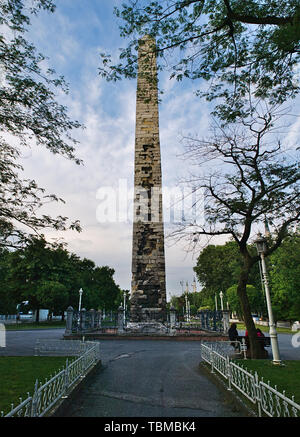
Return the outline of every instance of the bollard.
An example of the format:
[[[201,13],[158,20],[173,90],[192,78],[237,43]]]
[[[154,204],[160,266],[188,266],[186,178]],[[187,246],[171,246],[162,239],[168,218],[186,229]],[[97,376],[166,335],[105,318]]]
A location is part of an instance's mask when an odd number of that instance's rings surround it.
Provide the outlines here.
[[[95,311],[94,309],[90,309],[89,314],[90,312],[91,321],[91,325],[90,329],[93,330],[95,329]]]
[[[118,329],[117,327],[118,333],[123,333],[124,331],[124,310],[122,306],[122,304],[118,309]]]
[[[99,310],[98,309],[96,317],[97,323],[97,327],[96,325],[97,330],[100,330],[101,328],[102,316],[102,312],[103,311]]]
[[[228,310],[224,310],[222,311],[223,327],[223,332],[226,333],[227,333],[229,328],[230,322],[230,311]]]
[[[73,314],[74,312],[73,307],[69,306],[67,309],[67,317],[66,324],[65,335],[69,335],[72,334],[72,328],[73,318]]]
[[[87,309],[83,308],[80,313],[80,330],[83,331],[86,329],[86,310]]]
[[[175,335],[176,331],[176,311],[174,307],[172,306],[170,309],[170,335]]]

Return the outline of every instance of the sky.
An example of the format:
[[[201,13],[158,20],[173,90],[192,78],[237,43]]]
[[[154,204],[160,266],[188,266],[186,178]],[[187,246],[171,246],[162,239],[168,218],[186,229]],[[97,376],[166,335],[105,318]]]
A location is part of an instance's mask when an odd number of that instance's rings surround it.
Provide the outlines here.
[[[59,0],[54,15],[43,12],[33,19],[29,35],[38,49],[49,58],[48,64],[69,83],[70,94],[58,96],[59,101],[68,107],[70,117],[77,120],[85,126],[84,130],[78,130],[74,135],[80,143],[77,147],[76,156],[84,161],[84,165],[80,166],[60,156],[56,156],[45,150],[33,147],[23,153],[22,160],[25,176],[35,179],[40,186],[64,199],[65,204],[48,204],[45,211],[54,215],[62,214],[73,220],[79,219],[83,230],[80,234],[70,230],[64,233],[50,232],[44,233],[49,239],[61,236],[68,244],[68,249],[81,257],[92,259],[98,266],[107,265],[115,269],[115,281],[122,289],[130,289],[131,276],[132,225],[129,210],[128,219],[104,221],[101,215],[103,203],[103,192],[110,190],[117,194],[116,205],[120,206],[121,189],[133,187],[136,80],[125,80],[114,83],[105,81],[98,73],[101,52],[108,52],[117,59],[119,48],[127,44],[119,35],[118,22],[113,13],[114,6],[120,6],[121,0]],[[160,106],[160,137],[162,161],[163,186],[171,189],[177,186],[180,179],[189,176],[190,166],[182,156],[184,149],[181,139],[184,135],[204,135],[208,130],[210,121],[208,104],[194,95],[201,83],[170,81],[167,74],[160,74],[159,79],[164,92]],[[187,252],[185,243],[176,243],[168,237],[169,227],[166,223],[165,230],[166,276],[167,296],[182,294],[181,281],[189,283],[190,289],[194,276],[193,270],[199,252]]]

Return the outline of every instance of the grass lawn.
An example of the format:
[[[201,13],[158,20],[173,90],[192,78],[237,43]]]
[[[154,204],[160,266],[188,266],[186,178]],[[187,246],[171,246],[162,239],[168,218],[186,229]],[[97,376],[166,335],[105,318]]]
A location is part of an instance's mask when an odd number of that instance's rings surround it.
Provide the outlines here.
[[[276,327],[276,328],[277,333],[294,334],[297,332],[290,330],[292,329],[286,328],[278,328]],[[269,327],[267,326],[256,324],[256,328],[259,328],[263,332],[269,333]],[[246,329],[244,324],[238,323],[237,324],[237,329],[240,330],[244,330]]]
[[[59,321],[54,321],[52,322],[43,322],[35,323],[37,322],[32,322],[5,324],[5,329],[8,330],[22,330],[26,329],[30,330],[35,329],[39,329],[60,328],[65,328],[65,322]]]
[[[274,388],[277,384],[277,390],[281,392],[285,391],[286,396],[290,398],[294,395],[296,403],[300,404],[300,360],[295,360],[283,361],[284,366],[279,366],[275,365],[269,360],[258,360],[253,359],[249,360],[234,360],[239,365],[241,365],[249,371],[257,371],[259,378],[263,377],[264,382],[268,383],[270,380],[270,385]]]
[[[28,391],[33,396],[35,382],[37,378],[40,382],[44,383],[47,377],[49,380],[50,375],[54,376],[57,371],[62,369],[65,365],[67,357],[41,357],[31,356],[29,357],[0,357],[0,373],[1,377],[0,392],[0,411],[3,411],[5,415],[10,411],[12,402],[16,407],[20,402],[19,398],[26,399]]]

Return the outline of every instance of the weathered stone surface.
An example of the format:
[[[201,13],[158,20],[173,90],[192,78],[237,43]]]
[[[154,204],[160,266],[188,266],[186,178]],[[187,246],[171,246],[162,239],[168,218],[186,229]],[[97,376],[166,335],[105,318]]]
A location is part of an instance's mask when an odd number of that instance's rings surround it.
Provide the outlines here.
[[[134,197],[133,243],[132,254],[132,279],[131,302],[131,318],[132,322],[148,321],[152,318],[156,320],[165,320],[166,298],[164,242],[164,232],[162,210],[162,181],[159,130],[158,95],[157,86],[157,70],[156,65],[155,42],[152,38],[145,37],[140,40],[136,108],[135,162],[134,184],[135,188]]]
[[[126,332],[131,333],[146,333],[144,334],[151,333],[162,334],[166,334],[169,332],[168,331],[167,327],[163,324],[159,322],[140,322],[132,323],[132,322],[127,324],[126,328]]]

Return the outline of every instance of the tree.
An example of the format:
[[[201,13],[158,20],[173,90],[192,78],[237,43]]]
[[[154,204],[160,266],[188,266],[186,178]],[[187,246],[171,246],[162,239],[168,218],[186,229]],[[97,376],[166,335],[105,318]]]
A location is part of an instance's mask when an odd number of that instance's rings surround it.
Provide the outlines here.
[[[114,10],[117,18],[121,20],[120,33],[123,38],[131,38],[126,48],[120,51],[120,62],[114,65],[110,55],[102,53],[102,65],[99,73],[108,80],[118,80],[123,77],[132,78],[136,76],[137,56],[137,40],[143,35],[148,34],[156,37],[158,54],[161,58],[160,69],[166,67],[178,81],[186,78],[194,80],[203,79],[209,82],[209,88],[200,94],[209,100],[223,98],[214,111],[222,118],[231,121],[245,113],[244,100],[250,94],[267,99],[273,103],[282,103],[299,92],[299,84],[296,79],[297,74],[296,67],[299,60],[300,46],[300,4],[299,0],[290,0],[283,2],[276,2],[269,0],[242,2],[238,0],[159,0],[150,2],[143,0],[129,0]]]
[[[215,295],[215,294],[225,290],[237,282],[242,265],[242,258],[237,243],[234,241],[229,241],[222,245],[214,245],[210,244],[203,249],[197,259],[197,263],[194,269],[197,275],[198,280],[203,287],[206,295]],[[258,267],[250,272],[249,284],[260,287],[260,277]],[[248,248],[252,253],[256,249],[248,247]]]
[[[273,293],[272,300],[274,304],[274,314],[277,320],[289,320],[294,321],[300,319],[300,235],[296,232],[286,239],[278,250],[270,256],[269,265],[271,288]]]
[[[43,308],[49,309],[50,312],[59,312],[63,315],[66,308],[70,305],[77,309],[78,305],[78,292],[81,287],[84,291],[83,298],[83,307],[87,309],[95,309],[104,308],[111,310],[118,308],[122,299],[122,292],[113,279],[114,269],[107,266],[99,267],[91,260],[85,258],[81,259],[76,255],[70,252],[61,244],[48,244],[44,238],[32,238],[28,246],[12,251],[4,250],[0,251],[0,297],[3,291],[4,297],[0,303],[0,310],[6,313],[15,313],[16,304],[25,300],[29,302],[29,308],[36,310]],[[6,305],[11,301],[11,306]]]
[[[41,309],[45,299],[44,293],[39,292],[40,287],[52,279],[51,277],[55,263],[55,251],[51,245],[47,244],[46,240],[42,238],[32,238],[25,248],[16,250],[10,253],[8,274],[6,279],[10,292],[15,296],[19,303],[24,300],[28,300],[30,309],[36,310],[36,321],[39,322],[39,309]]]
[[[62,284],[58,282],[52,281],[44,281],[37,285],[36,292],[37,298],[40,303],[41,307],[48,309],[51,316],[52,316],[52,313],[58,313],[58,312],[62,313],[66,310],[69,297],[66,287]]]
[[[222,245],[214,245],[210,244],[204,247],[197,259],[197,263],[194,269],[197,275],[198,280],[203,288],[201,292],[202,298],[209,299],[211,305],[214,305],[216,295],[218,296],[221,290],[224,294],[224,302],[228,301],[231,310],[240,312],[240,307],[236,303],[234,298],[229,300],[226,289],[232,288],[236,294],[236,287],[243,264],[243,259],[240,253],[238,244],[234,241],[229,241]],[[255,264],[249,273],[248,284],[252,286],[257,292],[262,300],[261,285],[261,279],[258,264]],[[248,249],[251,254],[255,254],[256,249],[248,244]],[[260,305],[260,312],[263,313],[264,306]],[[251,304],[252,312],[255,311]],[[247,292],[248,295],[248,287]]]
[[[36,51],[35,46],[25,38],[30,21],[30,14],[36,14],[40,8],[54,13],[55,6],[52,0],[33,0],[28,10],[23,0],[2,0],[0,7],[1,20],[0,51],[1,83],[0,88],[0,123],[1,127],[0,146],[0,245],[5,246],[19,247],[30,234],[36,234],[46,227],[62,230],[69,228],[80,230],[79,222],[69,224],[67,218],[61,216],[54,218],[48,215],[38,215],[38,208],[47,202],[62,200],[54,195],[45,195],[44,190],[38,187],[34,180],[22,180],[19,174],[22,170],[22,165],[18,162],[21,148],[39,146],[43,146],[55,154],[59,154],[80,164],[75,155],[75,146],[77,142],[71,135],[71,131],[80,127],[79,123],[69,118],[67,108],[57,102],[56,97],[58,91],[67,93],[68,89],[63,77],[58,77],[53,69],[46,68],[45,57]]]
[[[8,250],[0,248],[0,285],[1,283],[0,290],[0,314],[15,314],[16,310],[16,306],[19,301],[14,294],[12,294],[7,283],[7,279],[9,268],[9,260],[10,254]]]
[[[253,231],[257,225],[265,220],[273,226],[273,238],[269,240],[269,246],[265,257],[271,255],[281,244],[288,234],[290,226],[298,221],[300,213],[299,198],[299,182],[300,178],[299,163],[295,149],[287,156],[280,140],[275,141],[273,129],[277,119],[275,108],[262,114],[257,113],[256,118],[241,118],[237,124],[223,127],[216,124],[212,137],[201,140],[191,139],[187,146],[188,154],[198,161],[199,167],[206,170],[199,176],[195,175],[191,182],[193,186],[204,191],[205,213],[205,220],[203,225],[195,223],[184,224],[174,232],[174,236],[180,238],[187,238],[193,242],[203,235],[210,236],[226,235],[232,237],[238,246],[243,262],[239,275],[237,291],[240,301],[244,319],[249,335],[252,357],[260,357],[259,345],[256,336],[255,326],[251,316],[251,309],[246,290],[251,269],[259,260],[259,256],[251,252],[248,247],[248,242],[253,235]]]
[[[261,314],[265,309],[265,304],[261,288],[260,290],[256,289],[253,285],[247,284],[246,291],[252,313],[256,313]],[[228,301],[229,305],[231,311],[235,312],[238,316],[243,317],[243,312],[241,306],[240,301],[237,294],[237,285],[233,285],[226,290],[226,297]]]

